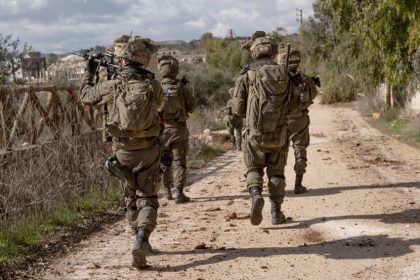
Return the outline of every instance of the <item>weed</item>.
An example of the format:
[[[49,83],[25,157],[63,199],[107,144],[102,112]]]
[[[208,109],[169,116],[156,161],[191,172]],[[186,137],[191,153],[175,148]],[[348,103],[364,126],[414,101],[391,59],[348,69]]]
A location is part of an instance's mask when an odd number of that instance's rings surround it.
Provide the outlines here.
[[[398,119],[400,115],[400,109],[398,108],[391,108],[389,109],[384,111],[382,117],[382,118],[384,121],[389,123],[394,121]]]
[[[10,226],[0,229],[0,263],[10,262],[15,260],[21,256],[28,253],[30,249],[35,248],[45,242],[51,234],[60,229],[68,229],[75,225],[80,224],[83,219],[90,218],[94,216],[98,213],[108,208],[120,199],[119,187],[115,184],[105,190],[100,187],[95,187],[91,192],[84,194],[79,197],[74,197],[66,207],[58,207],[48,211],[42,210],[29,217],[22,219]]]

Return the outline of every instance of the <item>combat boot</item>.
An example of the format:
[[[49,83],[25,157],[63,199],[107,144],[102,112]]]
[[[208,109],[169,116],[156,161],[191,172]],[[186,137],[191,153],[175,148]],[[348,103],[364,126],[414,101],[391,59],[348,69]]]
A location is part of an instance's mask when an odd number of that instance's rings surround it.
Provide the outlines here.
[[[190,202],[191,199],[187,196],[184,194],[183,189],[184,188],[176,188],[176,192],[175,203],[178,204]]]
[[[132,266],[139,269],[148,267],[147,266],[146,259],[146,257],[150,252],[151,245],[148,241],[150,234],[147,230],[143,228],[139,228],[136,237],[136,239],[133,245],[132,252],[133,261]]]
[[[284,214],[282,213],[281,209],[281,205],[277,203],[273,202],[271,202],[271,206],[272,224],[275,225],[282,224],[286,222],[286,218]]]
[[[252,225],[258,225],[261,223],[262,219],[262,211],[264,204],[264,200],[261,194],[261,191],[259,187],[251,187],[249,191],[251,195],[252,204],[251,209],[250,220]]]
[[[173,200],[172,192],[171,190],[171,186],[165,186],[166,190],[166,198],[169,200]]]
[[[298,174],[296,175],[295,186],[294,193],[297,194],[302,194],[307,192],[307,188],[303,186],[302,187],[303,174]]]

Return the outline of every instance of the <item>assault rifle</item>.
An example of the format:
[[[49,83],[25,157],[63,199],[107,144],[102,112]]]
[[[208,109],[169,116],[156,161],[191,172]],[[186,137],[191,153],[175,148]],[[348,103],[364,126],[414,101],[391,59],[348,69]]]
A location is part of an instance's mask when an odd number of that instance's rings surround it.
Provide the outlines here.
[[[95,75],[95,84],[97,84],[99,80],[99,69],[101,66],[106,68],[107,74],[107,80],[112,80],[119,70],[119,66],[114,62],[115,58],[114,53],[107,51],[103,53],[97,53],[88,51],[90,50],[86,50],[81,53],[72,52],[72,54],[77,55],[87,60],[93,60],[96,66]],[[105,126],[106,128],[106,121],[108,117],[108,110],[107,105],[108,104],[104,103],[103,114],[103,125],[102,142],[111,142],[112,138],[106,131]]]
[[[73,52],[71,52],[72,54],[77,55],[85,59],[86,60],[92,60],[95,62],[96,66],[95,77],[96,75],[96,80],[97,82],[99,78],[98,73],[99,75],[99,67],[101,66],[106,68],[107,72],[107,80],[111,80],[114,76],[119,71],[119,67],[115,62],[115,58],[114,53],[107,51],[103,53],[99,52],[99,53],[88,51],[90,50],[86,50],[81,53]]]

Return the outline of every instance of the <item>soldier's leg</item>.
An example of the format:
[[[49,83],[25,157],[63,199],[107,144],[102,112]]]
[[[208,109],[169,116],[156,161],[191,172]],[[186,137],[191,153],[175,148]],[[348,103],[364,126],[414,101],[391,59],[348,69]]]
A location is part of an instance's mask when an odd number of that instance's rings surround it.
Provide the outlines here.
[[[286,218],[281,210],[281,206],[284,200],[285,192],[285,178],[284,171],[287,158],[288,146],[287,144],[278,152],[267,154],[267,164],[268,186],[269,191],[270,195],[271,204],[272,224],[280,224],[285,222]]]
[[[306,113],[299,118],[296,123],[293,134],[291,138],[293,145],[295,158],[295,162],[294,169],[296,174],[295,189],[295,194],[299,194],[307,192],[307,188],[302,185],[303,176],[306,172],[307,162],[307,148],[309,145],[310,141],[309,124],[310,122],[308,114]]]
[[[261,194],[263,185],[263,179],[265,163],[265,155],[263,151],[256,145],[250,141],[245,141],[244,146],[244,161],[247,169],[246,178],[247,186],[248,190],[251,195],[252,204],[251,209],[250,220],[252,225],[259,225],[262,220],[262,211],[264,204],[264,200]]]
[[[126,181],[124,182],[120,181],[120,183],[123,187],[124,193],[124,200],[125,204],[126,216],[128,223],[131,229],[134,233],[137,233],[137,222],[138,209],[136,205],[136,186],[130,186]],[[115,153],[119,162],[123,165],[127,167],[131,170],[138,164],[138,160],[136,157],[135,153],[128,151],[120,150],[116,150]]]
[[[162,163],[164,169],[163,174],[163,184],[166,192],[166,196],[168,200],[172,200],[173,199],[171,189],[174,186],[173,181],[173,172],[172,167],[173,159],[172,150],[167,148],[163,148],[162,150],[161,148],[162,153],[161,158],[161,165]]]
[[[231,142],[233,147],[233,149],[237,149],[236,139],[235,134],[235,126],[234,128],[233,124],[230,124],[228,128],[229,133]]]
[[[151,247],[149,240],[149,236],[154,230],[157,224],[157,212],[159,205],[157,195],[161,184],[160,167],[160,157],[158,147],[154,147],[150,149],[143,150],[140,156],[143,159],[138,167],[139,170],[134,169],[137,183],[139,189],[137,192],[137,208],[139,209],[137,219],[138,232],[132,249],[133,259],[133,267],[141,268],[146,266],[146,255],[150,253]]]
[[[174,184],[176,191],[175,203],[185,203],[190,201],[190,198],[184,194],[183,190],[186,185],[187,176],[186,163],[186,158],[189,148],[189,144],[188,140],[187,140],[177,142],[172,145],[173,159],[173,168]]]
[[[236,147],[238,151],[242,151],[242,131],[243,125],[242,127],[242,122],[238,122],[238,124],[235,128],[236,138]]]

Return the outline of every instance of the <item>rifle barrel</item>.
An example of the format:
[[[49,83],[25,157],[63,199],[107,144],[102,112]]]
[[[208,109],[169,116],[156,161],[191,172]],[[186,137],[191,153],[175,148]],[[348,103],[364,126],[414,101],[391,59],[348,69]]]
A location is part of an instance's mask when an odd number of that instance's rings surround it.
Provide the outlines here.
[[[285,65],[286,69],[288,69],[289,62],[290,52],[290,43],[288,43],[287,46],[286,56],[286,60]]]

